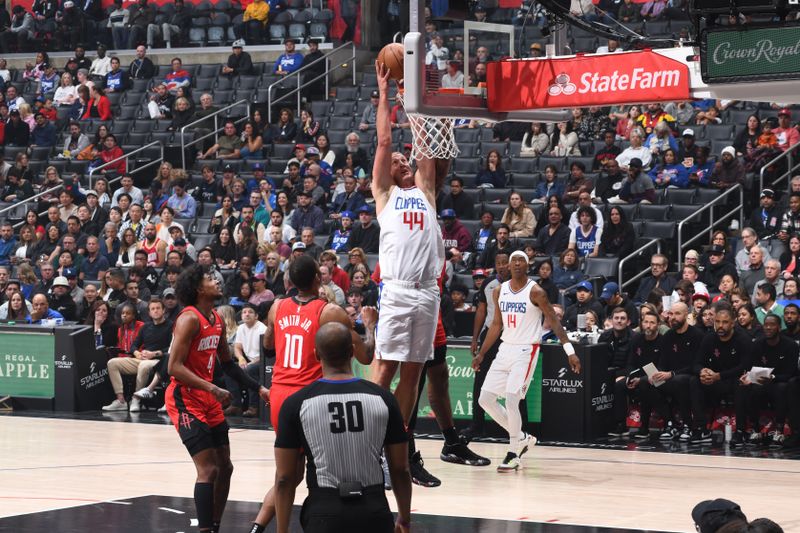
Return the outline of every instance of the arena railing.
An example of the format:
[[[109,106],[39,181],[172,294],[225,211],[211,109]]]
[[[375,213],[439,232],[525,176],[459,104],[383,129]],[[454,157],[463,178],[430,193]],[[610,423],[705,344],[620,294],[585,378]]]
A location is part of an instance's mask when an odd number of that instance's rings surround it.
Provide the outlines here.
[[[242,99],[237,101],[206,116],[190,123],[182,127],[180,131],[181,146],[182,168],[186,170],[186,149],[214,135],[216,140],[218,133],[224,129],[224,126],[220,127],[218,123],[218,119],[219,115],[237,106],[244,104],[247,111],[245,116],[234,120],[235,125],[250,118],[251,114],[250,103],[248,99]],[[186,130],[210,119],[214,118],[214,129],[210,132],[198,138],[194,138],[187,145],[185,136]]]
[[[302,89],[319,80],[325,77],[325,90],[326,98],[329,93],[330,85],[329,74],[334,70],[350,62],[352,71],[352,81],[355,86],[357,73],[356,68],[356,62],[357,52],[355,43],[351,41],[342,44],[326,53],[326,54],[301,68],[285,76],[281,79],[269,85],[267,93],[268,107],[268,122],[272,124],[272,115],[273,105],[287,99],[296,93],[296,111],[295,116],[298,117],[301,111],[301,94]],[[325,61],[325,71],[312,79],[301,82],[300,75],[304,73],[311,67],[322,61]],[[297,86],[289,91],[281,95],[273,100],[273,89],[293,77],[297,77]],[[331,56],[348,47],[353,51],[350,56],[346,58],[337,60],[334,67],[331,67]]]
[[[654,246],[656,249],[655,253],[661,253],[661,239],[653,238],[620,260],[618,264],[618,284],[621,290],[650,273],[650,268],[649,266],[626,281],[623,280],[623,271],[626,264],[631,261],[640,258],[644,251]]]
[[[134,150],[91,169],[89,172],[89,188],[93,188],[93,178],[95,173],[120,161],[126,160],[126,175],[134,175],[143,170],[157,164],[159,165],[164,158],[164,144],[160,141],[154,141]],[[142,152],[157,145],[160,149],[160,157],[132,170],[128,170],[127,160],[132,156]],[[122,175],[108,181],[109,185],[122,180]]]
[[[759,196],[764,187],[765,175],[768,168],[777,164],[786,158],[787,162],[787,171],[772,181],[771,186],[773,187],[784,180],[787,180],[786,190],[789,191],[791,186],[790,181],[791,176],[800,166],[800,161],[796,156],[796,152],[800,150],[800,143],[797,143],[761,167],[759,174]]]
[[[698,208],[695,212],[678,222],[677,229],[677,259],[678,269],[682,268],[683,250],[699,239],[704,236],[705,232],[709,231],[709,239],[713,234],[714,228],[719,224],[733,219],[738,214],[739,227],[742,227],[744,214],[744,189],[742,185],[737,184],[727,190],[708,203]],[[682,229],[692,220],[707,211],[709,212],[709,221],[708,225],[699,230],[696,235],[684,242]],[[714,207],[719,206],[728,201],[730,197],[734,196],[738,194],[739,200],[738,205],[726,213],[721,215],[715,220]]]

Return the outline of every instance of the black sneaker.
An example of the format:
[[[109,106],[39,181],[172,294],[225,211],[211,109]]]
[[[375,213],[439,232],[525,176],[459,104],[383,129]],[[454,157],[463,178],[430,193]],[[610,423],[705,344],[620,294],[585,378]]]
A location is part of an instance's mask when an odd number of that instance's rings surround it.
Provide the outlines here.
[[[650,435],[649,429],[650,428],[640,427],[635,434],[634,437],[637,440],[645,440],[649,439]]]
[[[659,440],[664,441],[668,441],[677,439],[679,435],[679,432],[677,428],[673,426],[672,422],[668,422],[659,436]]]
[[[459,436],[461,440],[465,445],[470,443],[474,438],[479,438],[484,436],[484,429],[477,427],[473,425],[470,425],[459,433]]]
[[[679,440],[684,443],[688,443],[691,440],[692,432],[688,425],[685,425],[682,429],[680,433]]]
[[[621,437],[628,434],[628,429],[624,423],[617,423],[613,429],[608,432],[608,436],[615,437]]]
[[[425,487],[437,487],[441,485],[441,481],[430,473],[424,468],[424,463],[418,450],[412,457],[409,462],[412,481],[415,484]]]
[[[450,463],[474,466],[488,466],[491,462],[489,459],[478,455],[469,449],[466,444],[460,443],[455,444],[445,444],[440,455],[441,460]]]
[[[729,445],[732,447],[739,447],[743,445],[745,441],[745,434],[741,431],[736,430],[733,434],[730,441]]]
[[[712,433],[710,430],[697,428],[699,429],[693,430],[691,437],[690,442],[698,444],[701,443],[712,443]]]

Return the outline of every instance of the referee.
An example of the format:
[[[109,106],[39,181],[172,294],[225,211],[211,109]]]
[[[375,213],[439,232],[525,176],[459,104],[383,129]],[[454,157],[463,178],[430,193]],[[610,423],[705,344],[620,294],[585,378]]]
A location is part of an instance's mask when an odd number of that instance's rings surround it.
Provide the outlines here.
[[[288,533],[297,480],[297,466],[301,452],[307,456],[307,472],[308,496],[304,502],[300,519],[304,531],[310,533],[338,533],[344,531],[368,531],[376,533],[407,532],[410,527],[411,482],[407,448],[407,437],[401,413],[393,395],[377,385],[354,377],[351,370],[352,342],[350,330],[340,323],[328,323],[321,327],[316,336],[316,356],[321,362],[323,378],[303,388],[285,401],[279,415],[279,432],[275,445],[276,467],[276,500],[277,532]],[[380,459],[384,447],[398,509],[398,519],[394,521],[385,495],[383,474]]]

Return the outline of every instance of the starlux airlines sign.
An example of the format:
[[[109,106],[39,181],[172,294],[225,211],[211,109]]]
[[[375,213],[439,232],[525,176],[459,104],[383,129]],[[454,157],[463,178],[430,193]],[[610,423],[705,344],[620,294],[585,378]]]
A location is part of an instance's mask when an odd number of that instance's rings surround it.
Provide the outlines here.
[[[767,80],[800,78],[800,25],[790,26],[752,27],[735,30],[724,29],[703,31],[701,42],[701,71],[703,80],[708,83],[730,83]]]
[[[488,106],[492,112],[507,112],[527,109],[602,106],[624,103],[683,100],[689,99],[689,74],[687,65],[647,50],[638,52],[597,55],[580,55],[572,58],[532,60],[509,60],[489,63],[487,68]]]

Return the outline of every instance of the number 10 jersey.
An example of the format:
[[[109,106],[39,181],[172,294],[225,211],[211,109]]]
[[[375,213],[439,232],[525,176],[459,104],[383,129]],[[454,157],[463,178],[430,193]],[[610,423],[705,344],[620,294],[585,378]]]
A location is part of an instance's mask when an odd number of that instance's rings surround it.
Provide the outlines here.
[[[304,386],[322,378],[321,366],[314,354],[314,344],[316,333],[320,326],[320,316],[327,303],[317,298],[304,303],[293,297],[280,300],[277,304],[274,325],[274,342],[276,354],[272,381],[273,385]]]

